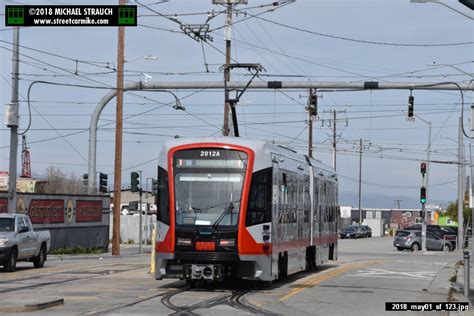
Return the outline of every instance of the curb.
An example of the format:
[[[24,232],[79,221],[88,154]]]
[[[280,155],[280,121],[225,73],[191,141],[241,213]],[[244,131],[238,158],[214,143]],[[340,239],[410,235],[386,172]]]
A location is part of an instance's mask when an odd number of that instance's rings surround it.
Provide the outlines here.
[[[27,312],[38,311],[58,306],[63,305],[64,305],[64,299],[62,298],[60,299],[54,300],[46,302],[44,302],[36,304],[29,304],[21,306],[10,306],[0,307],[0,313],[18,313]]]

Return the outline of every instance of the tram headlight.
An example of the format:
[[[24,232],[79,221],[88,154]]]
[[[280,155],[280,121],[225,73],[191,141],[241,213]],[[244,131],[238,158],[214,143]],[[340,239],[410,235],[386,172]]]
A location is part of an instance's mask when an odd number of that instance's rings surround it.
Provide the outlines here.
[[[191,246],[192,244],[192,243],[191,239],[185,238],[177,238],[177,245],[180,246]]]
[[[221,239],[219,243],[219,246],[222,247],[235,247],[235,239]]]

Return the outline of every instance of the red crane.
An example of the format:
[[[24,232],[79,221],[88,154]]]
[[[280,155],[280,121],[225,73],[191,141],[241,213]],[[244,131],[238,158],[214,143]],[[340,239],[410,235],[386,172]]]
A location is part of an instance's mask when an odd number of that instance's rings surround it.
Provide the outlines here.
[[[22,172],[21,177],[24,178],[31,178],[31,171],[30,154],[29,149],[26,142],[26,135],[22,135]]]

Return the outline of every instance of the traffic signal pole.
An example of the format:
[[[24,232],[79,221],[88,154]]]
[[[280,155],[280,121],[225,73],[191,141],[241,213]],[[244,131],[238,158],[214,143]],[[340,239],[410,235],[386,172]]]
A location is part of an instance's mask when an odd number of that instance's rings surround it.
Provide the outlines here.
[[[424,169],[422,166],[422,173],[421,171],[423,177],[422,186],[424,190],[425,197],[424,202],[420,199],[422,206],[421,210],[423,215],[422,222],[422,252],[426,251],[426,245],[427,225],[430,214],[427,213],[425,206],[427,202],[427,198],[429,190],[430,161],[431,147],[431,126],[432,126],[431,122],[424,119],[417,115],[412,115],[412,117],[415,117],[425,123],[429,125],[428,137],[427,156],[427,160]],[[410,96],[409,99],[409,111],[411,104],[413,110],[414,102],[414,97]],[[424,177],[426,172],[426,178]]]
[[[420,202],[422,205],[421,211],[423,216],[422,221],[422,250],[424,253],[427,249],[426,248],[427,224],[427,215],[426,208],[425,206],[427,201],[426,197],[425,176],[425,175],[427,171],[427,163],[422,162],[421,165],[422,182],[422,186],[420,192]]]

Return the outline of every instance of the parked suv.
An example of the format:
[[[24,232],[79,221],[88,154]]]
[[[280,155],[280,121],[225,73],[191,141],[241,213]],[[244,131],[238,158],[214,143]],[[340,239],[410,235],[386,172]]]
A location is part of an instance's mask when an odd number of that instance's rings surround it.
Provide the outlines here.
[[[400,251],[406,249],[410,249],[414,251],[420,250],[422,244],[421,231],[400,230],[394,240],[393,245]],[[448,240],[443,239],[442,237],[430,231],[427,231],[426,246],[427,250],[435,250],[450,251],[454,250],[452,243]]]

